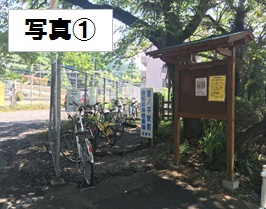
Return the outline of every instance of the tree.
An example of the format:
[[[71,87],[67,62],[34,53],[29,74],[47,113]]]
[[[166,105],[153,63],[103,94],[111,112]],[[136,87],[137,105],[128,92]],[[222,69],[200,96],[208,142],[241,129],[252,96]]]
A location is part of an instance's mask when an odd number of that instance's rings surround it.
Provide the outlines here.
[[[111,1],[101,0],[87,1],[89,0],[61,0],[59,8],[65,8],[102,9],[113,9],[114,18],[125,25],[118,28],[124,37],[117,43],[115,52],[121,57],[127,57],[133,54],[134,49],[142,47],[147,44],[147,40],[159,49],[183,43],[184,41],[195,40],[196,38],[210,35],[236,31],[253,28],[254,30],[258,30],[252,21],[254,14],[262,16],[266,6],[264,1],[260,0],[182,0],[157,0],[153,1],[137,0],[126,0],[122,1],[116,0]],[[47,8],[49,2],[42,0],[27,0],[28,8]],[[172,80],[174,77],[174,66],[168,64],[168,73]],[[239,69],[243,67],[238,62],[237,69],[238,84],[241,80],[241,73]],[[244,56],[240,48],[237,55],[241,61]],[[237,89],[241,89],[240,85]],[[193,133],[193,131],[188,132]]]

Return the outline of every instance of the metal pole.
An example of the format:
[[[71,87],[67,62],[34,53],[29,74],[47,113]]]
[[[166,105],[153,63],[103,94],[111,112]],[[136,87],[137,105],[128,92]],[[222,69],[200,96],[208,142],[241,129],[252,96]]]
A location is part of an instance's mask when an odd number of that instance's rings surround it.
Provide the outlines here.
[[[49,105],[46,103],[48,103],[47,99],[48,101],[48,86],[45,86],[45,90],[46,94],[45,96],[46,106]]]
[[[55,170],[56,170],[55,158],[54,149],[54,129],[54,123],[55,105],[55,72],[56,68],[55,63],[52,63],[51,66],[51,79],[50,96],[50,107],[49,124],[49,131],[48,138],[52,154],[53,162]]]
[[[261,196],[261,204],[259,209],[265,209],[266,207],[266,165],[263,165],[263,171],[261,173],[262,181]]]
[[[106,79],[104,77],[104,81],[103,92],[103,103],[105,103],[105,97],[106,83]],[[103,107],[104,107],[104,106],[103,105]]]
[[[39,99],[41,96],[41,65],[39,62]]]
[[[76,76],[76,79],[75,88],[77,91],[77,72],[75,72]]]
[[[60,176],[60,171],[59,173],[60,165],[60,140],[61,134],[60,136],[60,132],[61,110],[61,64],[60,57],[58,60],[58,54],[56,54],[56,142],[55,157],[56,171],[55,169],[56,174],[56,178],[59,178]]]
[[[119,91],[118,86],[118,82],[116,82],[116,99],[118,99],[118,89]]]
[[[87,104],[86,105],[87,97],[87,78],[88,76],[86,72],[85,75],[85,89],[84,102],[84,104],[85,108]],[[84,113],[85,115],[85,110]]]
[[[32,104],[33,100],[32,102],[33,98],[33,65],[31,65],[30,72],[31,70],[30,84],[30,88],[31,102],[31,106]]]

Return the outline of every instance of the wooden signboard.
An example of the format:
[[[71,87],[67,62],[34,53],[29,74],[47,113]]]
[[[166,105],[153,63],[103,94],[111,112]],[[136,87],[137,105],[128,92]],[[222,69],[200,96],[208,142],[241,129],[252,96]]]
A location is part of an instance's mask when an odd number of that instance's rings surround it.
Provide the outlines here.
[[[238,46],[244,45],[255,39],[250,31],[242,31],[240,32],[211,36],[201,40],[186,43],[146,53],[154,58],[159,58],[164,61],[175,65],[174,78],[174,127],[175,131],[174,136],[174,164],[178,164],[180,155],[180,118],[202,118],[222,120],[226,121],[227,135],[227,159],[226,163],[227,169],[226,181],[234,181],[234,109],[235,77],[235,70],[236,48]],[[214,60],[210,62],[205,62],[195,63],[195,60],[190,59],[199,53],[207,51],[214,51],[225,58],[222,60]]]
[[[226,120],[227,106],[227,99],[225,90],[226,86],[226,79],[228,68],[227,63],[223,62],[217,63],[213,67],[200,69],[195,70],[183,69],[179,71],[179,82],[175,82],[179,85],[179,105],[178,114],[180,117],[197,118],[206,118],[213,119]]]

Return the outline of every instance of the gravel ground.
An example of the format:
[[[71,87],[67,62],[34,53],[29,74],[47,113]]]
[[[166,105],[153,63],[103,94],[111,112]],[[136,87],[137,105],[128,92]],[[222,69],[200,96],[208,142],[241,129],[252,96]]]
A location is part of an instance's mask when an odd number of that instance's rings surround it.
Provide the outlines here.
[[[47,140],[47,134],[42,134],[47,131],[49,114],[49,110],[39,110],[37,111],[23,111],[8,113],[0,113],[0,129],[1,127],[0,137],[0,209],[15,208],[27,208],[26,206],[32,202],[42,198],[55,176],[54,167]],[[126,132],[118,141],[115,147],[105,147],[104,154],[96,156],[94,186],[100,182],[118,176],[127,176],[139,173],[169,168],[172,160],[172,140],[157,141],[156,145],[153,149],[148,146],[146,141],[141,145],[138,128],[126,128]],[[197,166],[194,161],[190,162],[192,156],[181,160],[179,167],[175,169],[180,173],[180,177],[198,189],[211,191],[217,194],[222,194],[235,195],[221,187],[221,183],[225,176],[225,172],[212,172],[204,169],[203,163],[199,161]],[[77,168],[76,164],[72,163],[61,157],[60,160],[60,167],[61,177],[68,183],[74,183],[78,187],[81,185],[83,178]],[[258,194],[247,190],[250,193],[246,195],[247,201],[258,204]],[[62,110],[62,118],[66,119],[66,113]]]
[[[43,134],[43,132],[47,133],[49,114],[49,110],[40,110],[36,111],[20,111],[16,112],[0,113],[1,122],[0,123],[1,130],[0,137],[0,159],[4,159],[0,164],[0,169],[6,172],[0,173],[1,190],[0,195],[0,209],[2,204],[7,208],[24,208],[23,204],[27,204],[28,201],[32,201],[32,198],[28,199],[29,194],[37,199],[43,196],[47,187],[51,184],[51,180],[55,178],[55,173],[52,159],[47,139],[47,134]],[[154,168],[154,162],[158,159],[146,153],[152,153],[152,149],[142,149],[148,147],[145,145],[141,145],[139,134],[139,128],[131,128],[127,127],[123,136],[119,139],[114,147],[104,146],[105,140],[99,138],[98,145],[103,147],[104,152],[99,152],[95,162],[95,171],[94,186],[104,180],[118,176],[123,176],[132,175],[139,172],[145,172]],[[76,183],[77,187],[81,185],[83,177],[78,170],[76,164],[69,161],[62,157],[60,159],[60,167],[61,177],[68,183]],[[62,110],[62,118],[66,119],[66,113]],[[7,207],[8,204],[13,207]]]

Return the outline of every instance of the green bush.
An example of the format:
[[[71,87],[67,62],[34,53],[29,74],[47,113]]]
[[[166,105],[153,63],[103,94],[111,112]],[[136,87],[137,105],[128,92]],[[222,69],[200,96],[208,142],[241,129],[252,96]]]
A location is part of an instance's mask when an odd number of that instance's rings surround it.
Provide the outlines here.
[[[249,100],[237,97],[235,103],[235,130],[236,134],[259,122],[261,120],[262,120],[265,109],[265,105],[261,104],[261,103],[254,100]]]
[[[204,120],[203,123],[204,129],[204,133],[203,137],[199,142],[201,145],[204,152],[209,158],[211,161],[214,157],[214,156],[218,154],[222,151],[226,144],[226,125],[224,121],[208,120]]]
[[[157,137],[163,139],[173,139],[174,133],[174,128],[171,121],[166,121],[168,122],[162,121],[161,122],[158,128]]]
[[[16,95],[16,101],[22,101],[23,97],[23,96],[21,92],[17,92]]]
[[[34,104],[21,104],[23,105],[17,104],[12,107],[0,107],[0,112],[10,112],[14,111],[27,110],[34,110],[49,109],[49,106],[44,105],[46,104],[41,103],[38,103]]]

